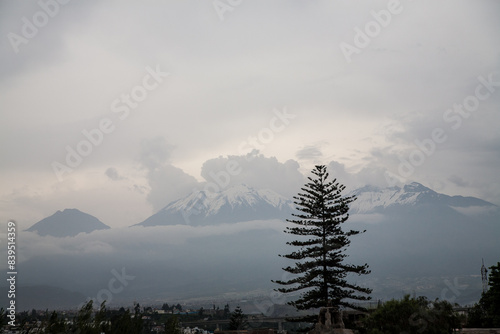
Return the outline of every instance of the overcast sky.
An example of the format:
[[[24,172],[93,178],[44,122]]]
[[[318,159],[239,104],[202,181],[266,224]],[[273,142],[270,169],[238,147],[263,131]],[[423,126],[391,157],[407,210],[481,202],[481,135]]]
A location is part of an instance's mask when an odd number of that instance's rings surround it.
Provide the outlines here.
[[[142,221],[163,206],[214,179],[230,173],[231,182],[244,182],[256,187],[268,187],[288,197],[296,192],[313,164],[328,164],[332,174],[352,188],[366,184],[389,186],[397,179],[402,182],[416,181],[445,194],[475,196],[500,205],[500,3],[496,1],[302,1],[227,0],[205,1],[38,1],[0,1],[0,209],[2,222],[15,218],[24,229],[63,208],[79,208],[113,227],[132,225]]]

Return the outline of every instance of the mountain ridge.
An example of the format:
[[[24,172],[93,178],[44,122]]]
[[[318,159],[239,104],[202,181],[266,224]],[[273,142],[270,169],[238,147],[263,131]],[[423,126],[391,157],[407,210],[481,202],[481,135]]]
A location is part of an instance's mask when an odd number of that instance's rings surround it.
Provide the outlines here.
[[[291,218],[292,213],[296,210],[296,206],[291,199],[286,198],[268,189],[255,189],[242,184],[227,188],[219,193],[207,193],[203,191],[193,192],[185,197],[172,202],[159,211],[142,222],[132,226],[150,226],[183,224],[192,225],[207,225],[223,223],[230,223],[262,219],[284,219]],[[375,213],[387,210],[401,210],[405,207],[414,207],[424,205],[431,205],[454,209],[467,208],[475,206],[496,208],[496,205],[475,197],[451,196],[439,193],[417,182],[413,182],[400,186],[383,188],[370,185],[356,189],[346,194],[348,196],[356,196],[357,200],[350,204],[350,214],[358,214]]]
[[[58,211],[52,215],[45,218],[36,223],[24,231],[35,232],[41,236],[68,237],[73,237],[80,233],[90,233],[97,230],[109,229],[110,227],[101,222],[100,220],[93,216],[76,209],[65,209],[62,211]]]
[[[451,196],[439,193],[416,182],[412,182],[401,187],[397,186],[383,188],[372,186],[366,186],[350,192],[349,195],[357,196],[357,200],[350,204],[350,213],[373,213],[385,209],[389,209],[396,205],[408,205],[412,206],[432,203],[437,205],[462,207],[483,206],[498,207],[491,203],[475,197]]]
[[[201,190],[194,191],[186,196],[173,201],[157,212],[139,223],[132,225],[145,227],[156,226],[182,225],[201,226],[269,219],[289,219],[296,210],[296,206],[293,201],[269,189],[256,189],[244,184],[240,184],[224,189],[216,194]],[[417,182],[413,182],[400,186],[394,186],[385,188],[369,185],[348,192],[346,196],[356,196],[356,200],[350,204],[350,215],[365,214],[406,210],[403,208],[413,208],[423,205],[429,205],[446,209],[452,209],[461,215],[465,209],[473,207],[498,209],[498,206],[478,198],[467,196],[451,196],[439,193]],[[37,233],[42,236],[49,235],[57,237],[75,236],[79,233],[88,233],[98,230],[110,228],[95,217],[75,209],[65,209],[39,221],[26,230]]]
[[[269,189],[255,189],[244,184],[240,184],[232,187],[227,188],[218,193],[208,193],[204,191],[195,191],[185,197],[172,202],[159,211],[142,222],[132,226],[144,226],[175,225],[182,224],[194,226],[259,220],[282,218],[287,215],[290,215],[294,208],[292,201]]]

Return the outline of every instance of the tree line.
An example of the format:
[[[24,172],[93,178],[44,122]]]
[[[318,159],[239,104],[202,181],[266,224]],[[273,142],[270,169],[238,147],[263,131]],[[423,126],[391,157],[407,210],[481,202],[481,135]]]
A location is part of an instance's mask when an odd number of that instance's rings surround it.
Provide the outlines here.
[[[53,334],[130,334],[155,333],[182,334],[181,321],[186,320],[201,319],[201,315],[206,318],[203,314],[203,308],[192,314],[159,314],[150,307],[141,308],[140,304],[135,304],[131,311],[122,307],[118,310],[110,310],[106,306],[104,301],[96,311],[92,299],[80,308],[72,318],[63,313],[55,311],[45,311],[42,316],[35,309],[30,312],[21,312],[18,316],[17,330],[23,334],[36,334],[40,333]],[[213,310],[218,312],[213,316],[209,316],[208,319],[230,319],[229,329],[242,329],[247,327],[246,317],[239,306],[231,313],[227,303],[222,311],[214,306]],[[7,325],[8,318],[4,309],[0,309],[0,333],[4,332],[4,325]],[[166,311],[182,311],[182,306],[178,304],[170,307],[165,302],[161,308]]]

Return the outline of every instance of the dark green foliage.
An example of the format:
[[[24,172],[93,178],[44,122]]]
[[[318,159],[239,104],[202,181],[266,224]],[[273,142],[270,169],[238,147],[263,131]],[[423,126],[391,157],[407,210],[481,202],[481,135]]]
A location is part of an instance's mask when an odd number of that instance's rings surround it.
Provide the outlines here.
[[[143,323],[141,315],[137,308],[134,315],[131,315],[129,310],[121,308],[118,312],[112,313],[106,310],[105,301],[100,305],[100,309],[94,313],[92,299],[80,309],[74,320],[74,324],[70,326],[58,321],[57,314],[53,311],[48,325],[54,328],[61,328],[61,326],[65,326],[63,331],[53,331],[48,333],[57,333],[96,334],[105,333],[114,334],[138,334],[142,332]]]
[[[45,332],[51,334],[55,334],[66,333],[67,331],[67,327],[63,318],[59,317],[59,316],[56,311],[53,311],[50,316],[47,323]]]
[[[101,334],[99,333],[109,332],[109,324],[107,320],[106,312],[105,301],[103,301],[100,306],[100,310],[96,312],[94,316],[93,327],[98,330],[96,331],[91,332],[93,333],[95,332]]]
[[[118,334],[118,333],[129,334],[136,334],[141,333],[143,325],[142,317],[140,313],[136,313],[133,315],[131,315],[129,310],[125,310],[122,308],[119,312],[111,317],[110,329],[109,333]]]
[[[93,307],[93,301],[91,300],[81,308],[78,313],[75,319],[73,325],[68,332],[70,333],[87,334],[99,334],[103,332],[109,332],[109,323],[107,320],[105,302],[100,305],[100,309],[94,314]]]
[[[243,330],[247,328],[248,327],[248,323],[246,319],[246,317],[239,306],[237,306],[235,310],[232,312],[229,325],[229,330]]]
[[[223,315],[224,317],[225,318],[230,315],[230,311],[229,304],[226,304],[224,307]]]
[[[297,261],[294,266],[289,266],[282,269],[293,275],[291,279],[284,281],[274,281],[287,287],[276,290],[283,293],[292,293],[298,291],[303,291],[298,299],[289,303],[299,310],[307,310],[329,306],[341,306],[359,309],[349,300],[369,300],[370,289],[349,283],[345,278],[350,272],[360,275],[369,274],[368,265],[353,265],[344,263],[346,247],[350,245],[350,237],[362,232],[353,230],[345,231],[341,228],[348,218],[349,205],[356,198],[341,195],[346,186],[330,180],[325,166],[317,166],[312,171],[316,178],[308,178],[310,182],[300,189],[304,192],[294,197],[297,208],[301,213],[292,215],[297,219],[286,220],[298,226],[287,227],[287,233],[299,236],[300,240],[286,243],[299,249],[282,257]],[[315,320],[317,316],[301,318],[305,321]]]
[[[138,303],[134,305],[134,310],[136,314],[139,314],[141,309],[141,308],[139,303]]]
[[[162,309],[167,312],[172,312],[177,311],[182,312],[182,306],[179,304],[170,306],[166,303],[165,302],[162,306]]]
[[[82,334],[89,334],[100,333],[98,328],[95,328],[95,324],[92,318],[93,308],[93,301],[91,300],[81,308],[78,313],[74,321],[74,331],[73,332],[77,331]]]
[[[460,328],[460,319],[454,312],[451,304],[446,301],[438,301],[430,302],[424,297],[412,298],[408,295],[401,300],[393,300],[386,302],[364,320],[364,328],[363,332],[369,334],[377,334],[382,333],[386,334],[415,333],[443,334],[452,333],[454,328]]]
[[[165,333],[168,334],[180,334],[182,333],[178,318],[177,316],[170,316],[165,324]]]
[[[6,323],[7,325],[7,314],[6,310],[2,307],[1,309],[0,307],[0,333],[3,333],[3,327]]]
[[[490,273],[488,279],[489,288],[482,296],[478,304],[476,304],[469,314],[469,319],[468,326],[471,327],[496,328],[500,327],[500,261],[496,265],[490,267]]]
[[[20,333],[27,333],[67,334],[99,334],[103,333],[110,334],[139,334],[143,332],[143,322],[141,313],[131,314],[129,310],[125,310],[122,306],[119,311],[111,311],[106,309],[104,301],[100,306],[99,310],[95,311],[93,307],[93,302],[91,300],[80,308],[74,318],[65,319],[63,315],[59,314],[55,311],[50,312],[46,311],[44,316],[32,311],[30,315],[28,312],[22,312],[18,314]],[[41,323],[40,329],[37,323],[38,319]],[[0,334],[2,331],[0,325]]]

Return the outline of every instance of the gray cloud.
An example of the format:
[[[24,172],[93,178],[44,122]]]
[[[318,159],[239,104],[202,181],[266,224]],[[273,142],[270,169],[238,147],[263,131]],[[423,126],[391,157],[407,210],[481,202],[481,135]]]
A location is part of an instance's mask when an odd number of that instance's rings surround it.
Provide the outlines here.
[[[198,184],[195,178],[187,174],[179,168],[170,164],[172,151],[174,147],[166,142],[163,136],[141,141],[140,157],[139,159],[141,164],[147,171],[147,177],[150,188],[147,198],[148,202],[153,206],[154,211],[161,209],[172,201],[180,198],[190,193]]]
[[[125,179],[121,176],[119,174],[116,168],[112,167],[110,167],[105,171],[105,175],[109,177],[111,180],[116,181],[122,180]]]
[[[464,180],[460,177],[456,175],[452,175],[447,179],[451,182],[460,187],[466,187],[470,185],[469,183]]]
[[[141,141],[140,160],[141,164],[145,166],[148,170],[153,170],[167,163],[171,163],[171,154],[174,148],[172,145],[168,144],[165,138],[159,136],[154,138]]]
[[[366,185],[371,185],[381,187],[383,188],[388,186],[387,181],[385,175],[386,169],[381,168],[373,166],[362,168],[361,170],[353,172],[348,172],[346,169],[344,164],[334,161],[332,161],[327,165],[329,173],[332,178],[336,178],[338,183],[345,185],[347,191],[350,191]]]
[[[214,288],[227,289],[227,284],[236,285],[244,281],[244,288],[248,288],[248,284],[255,280],[253,289],[271,288],[270,277],[281,277],[281,269],[285,263],[277,255],[284,252],[285,242],[290,238],[284,233],[285,223],[277,220],[267,220],[214,226],[196,227],[183,225],[155,227],[127,227],[94,232],[89,234],[80,234],[71,238],[42,237],[30,232],[22,232],[18,264],[25,274],[18,282],[19,286],[45,284],[81,292],[94,298],[101,288],[107,288],[111,270],[124,271],[134,278],[123,292],[113,295],[113,302],[126,298],[131,298],[128,302],[136,299],[139,294],[142,298],[157,297],[163,294],[162,298],[168,299],[177,294],[183,294],[187,291],[201,293],[208,291],[217,293]],[[223,272],[229,266],[234,269],[230,275]],[[169,281],[169,288],[165,289],[162,282]],[[6,256],[5,250],[0,250],[0,255]]]
[[[297,151],[296,155],[297,159],[302,160],[316,159],[322,157],[323,155],[320,148],[315,146],[307,146]]]
[[[3,37],[0,41],[0,61],[4,66],[0,67],[0,81],[9,79],[16,75],[20,75],[27,71],[35,71],[46,66],[53,66],[64,60],[67,43],[65,33],[72,32],[86,25],[95,8],[99,6],[99,2],[91,1],[85,4],[78,2],[70,2],[60,6],[58,2],[53,3],[42,1],[43,4],[50,4],[50,17],[40,5],[40,0],[20,3],[3,2],[0,6],[0,30]],[[36,24],[33,17],[37,17],[40,23]],[[45,21],[44,17],[49,18]]]
[[[148,172],[148,180],[150,187],[150,191],[147,196],[147,200],[152,204],[154,211],[157,211],[173,201],[183,197],[192,192],[199,185],[195,178],[187,174],[180,169],[171,165],[164,165]]]
[[[299,170],[299,164],[293,160],[289,160],[283,163],[279,162],[275,157],[266,157],[254,151],[245,156],[230,156],[213,159],[208,160],[203,164],[201,174],[207,182],[215,183],[221,187],[243,183],[258,189],[263,188],[271,189],[284,196],[290,198],[297,193],[304,181],[304,177]]]
[[[402,1],[402,11],[347,63],[339,45],[343,42],[354,44],[356,27],[363,30],[376,12],[387,8],[387,0],[360,4],[337,2],[270,2],[257,0],[237,6],[221,21],[211,2],[152,2],[149,6],[130,1],[116,2],[69,2],[15,54],[7,36],[10,32],[21,33],[24,16],[30,21],[40,9],[39,2],[1,2],[0,7],[0,87],[2,91],[0,123],[1,184],[4,190],[0,195],[0,211],[26,221],[78,203],[106,214],[97,199],[103,186],[107,188],[106,197],[114,200],[113,209],[139,202],[135,215],[148,216],[147,202],[157,209],[197,187],[200,176],[212,183],[210,173],[224,170],[227,158],[212,158],[238,154],[238,146],[270,126],[273,109],[284,106],[297,117],[282,131],[274,133],[274,140],[259,148],[265,157],[241,162],[242,172],[231,181],[271,187],[287,196],[296,193],[310,164],[335,160],[344,167],[331,165],[344,184],[384,183],[384,170],[397,174],[403,158],[408,160],[413,151],[439,127],[448,135],[408,178],[446,193],[477,196],[500,205],[498,130],[500,90],[494,83],[494,92],[454,130],[458,120],[445,121],[444,112],[475,92],[479,77],[500,70],[498,37],[500,4],[492,1],[440,3]],[[81,131],[98,128],[103,117],[111,119],[115,128],[62,183],[57,180],[51,167],[52,161],[65,162],[68,147],[75,149],[85,138]],[[113,102],[142,84],[148,66],[172,73],[168,78],[133,109],[124,121],[112,109]],[[112,165],[120,174],[102,174]],[[457,182],[450,175],[457,175],[463,182]],[[120,176],[123,182],[110,182]],[[144,142],[142,138],[161,138]]]

